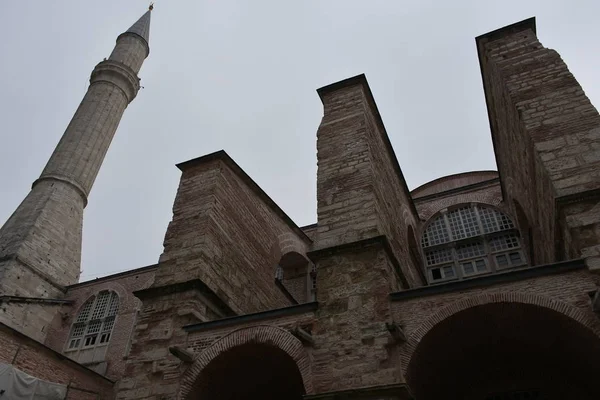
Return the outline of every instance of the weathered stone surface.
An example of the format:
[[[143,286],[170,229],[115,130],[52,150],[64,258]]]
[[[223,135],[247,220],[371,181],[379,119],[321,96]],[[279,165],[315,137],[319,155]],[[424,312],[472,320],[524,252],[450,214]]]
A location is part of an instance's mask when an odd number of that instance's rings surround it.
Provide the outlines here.
[[[324,106],[324,116],[317,132],[318,168],[317,178],[318,228],[316,247],[321,248],[338,245],[377,236],[383,234],[387,236],[395,256],[400,262],[403,279],[412,287],[424,284],[420,266],[414,264],[407,247],[403,245],[410,227],[416,227],[418,217],[390,143],[364,74],[320,89],[319,93]]]
[[[125,106],[138,93],[137,73],[148,52],[146,31],[138,26],[120,36],[111,57],[98,65],[92,75],[92,85],[38,182],[0,233],[0,320],[45,343],[48,348],[0,323],[0,361],[11,362],[38,377],[70,385],[69,398],[168,399],[221,399],[231,392],[248,396],[248,389],[260,387],[262,398],[359,399],[409,399],[413,388],[421,400],[434,399],[439,375],[449,382],[471,378],[473,386],[459,388],[472,400],[520,385],[519,379],[493,380],[465,377],[461,362],[476,376],[484,371],[513,371],[538,361],[530,386],[556,389],[556,381],[539,380],[537,373],[551,375],[538,360],[563,362],[559,396],[583,399],[599,397],[600,389],[594,378],[600,371],[592,361],[600,356],[600,324],[596,312],[600,279],[600,172],[600,127],[598,115],[556,52],[541,46],[531,20],[484,35],[477,40],[500,177],[494,171],[478,171],[439,178],[409,193],[365,78],[359,76],[319,89],[325,112],[318,130],[317,224],[300,229],[223,151],[180,164],[182,175],[158,266],[72,286],[79,274],[82,214],[86,199]],[[520,230],[520,243],[532,264],[552,263],[546,266],[493,273],[483,270],[479,276],[426,287],[419,241],[428,220],[443,210],[479,202],[507,213]],[[103,289],[119,294],[119,310],[104,362],[107,376],[118,381],[114,392],[110,381],[51,351],[64,351],[72,324],[83,303]],[[560,337],[535,326],[532,320],[560,328]],[[517,361],[502,369],[496,362],[509,352]],[[522,344],[545,343],[532,356]],[[479,351],[502,349],[493,357],[481,360]],[[469,315],[469,325],[455,322],[460,315]],[[473,240],[473,236],[454,241],[456,247]],[[587,258],[557,264],[556,259]],[[274,281],[276,270],[283,274],[281,281]],[[280,395],[293,386],[293,395]],[[465,353],[476,357],[461,360]]]
[[[137,75],[147,54],[147,42],[136,34],[121,34],[110,58],[98,64],[92,73],[88,90],[39,178],[34,183],[30,193],[0,230],[0,295],[40,298],[60,298],[64,296],[65,286],[77,283],[80,272],[83,213],[87,198],[125,109],[139,91],[139,79]],[[58,307],[38,305],[23,307],[12,304],[5,305],[7,312],[0,314],[0,322],[5,323],[43,342],[46,336],[47,327]],[[28,317],[32,312],[40,318]]]
[[[386,328],[386,323],[391,322],[392,318],[388,294],[396,288],[393,282],[394,271],[387,252],[378,244],[320,258],[316,262],[319,273],[317,298],[319,302],[319,308],[312,333],[315,343],[312,351],[313,363],[313,383],[317,393],[403,382],[399,370],[399,360],[395,341]]]
[[[536,247],[536,259],[542,263],[581,255],[582,245],[572,248],[572,235],[578,235],[564,218],[554,201],[561,203],[565,196],[573,197],[600,188],[600,172],[599,140],[600,116],[589,100],[580,86],[556,51],[543,47],[536,36],[534,19],[530,19],[479,37],[477,42],[498,166],[503,185],[504,200],[510,208],[519,207],[524,211],[534,231],[534,241],[548,244],[544,247]],[[555,242],[561,244],[553,248],[550,244]]]
[[[237,313],[250,313],[272,308],[280,308],[291,304],[274,282],[276,268],[288,247],[304,253],[302,246],[306,246],[310,241],[293,222],[289,221],[277,206],[271,206],[264,200],[266,195],[258,188],[249,179],[223,151],[199,160],[193,160],[181,165],[183,172],[178,192],[173,209],[173,218],[167,230],[164,243],[166,248],[161,256],[154,286],[158,287],[199,278],[231,308]],[[296,241],[299,248],[293,246]]]

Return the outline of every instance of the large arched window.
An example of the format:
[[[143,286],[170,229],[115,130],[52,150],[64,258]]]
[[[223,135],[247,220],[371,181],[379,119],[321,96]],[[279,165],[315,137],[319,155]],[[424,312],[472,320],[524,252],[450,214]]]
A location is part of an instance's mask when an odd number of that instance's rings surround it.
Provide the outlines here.
[[[480,205],[469,205],[443,211],[429,223],[422,237],[421,244],[424,252],[428,281],[434,283],[468,277],[526,265],[527,261],[521,248],[519,233],[514,224],[508,216],[494,209]]]
[[[88,299],[81,309],[75,321],[72,326],[69,339],[67,345],[66,352],[74,352],[69,355],[82,363],[93,362],[98,362],[104,360],[105,353],[115,322],[119,307],[119,297],[115,292],[109,291],[101,291],[95,296]]]

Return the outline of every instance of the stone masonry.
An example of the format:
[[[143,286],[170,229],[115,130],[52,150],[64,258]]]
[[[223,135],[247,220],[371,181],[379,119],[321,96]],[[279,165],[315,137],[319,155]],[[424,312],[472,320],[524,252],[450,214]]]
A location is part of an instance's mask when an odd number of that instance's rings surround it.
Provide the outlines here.
[[[80,271],[83,212],[91,188],[126,107],[135,97],[139,89],[138,71],[149,52],[148,35],[150,16],[149,10],[131,29],[119,36],[114,50],[110,57],[97,65],[92,72],[88,90],[41,175],[33,184],[32,189],[25,199],[0,230],[0,295],[14,297],[4,305],[6,310],[0,316],[0,321],[19,330],[36,339],[43,341],[46,335],[47,327],[57,311],[57,306],[26,301],[22,298],[62,299],[67,285],[77,283]]]
[[[535,229],[534,239],[548,243],[555,242],[555,248],[548,248],[537,256],[541,262],[597,254],[593,242],[573,240],[572,236],[586,237],[598,227],[600,214],[596,211],[600,186],[600,116],[557,52],[543,47],[536,36],[535,21],[531,19],[479,37],[477,42],[498,166],[507,203],[515,202],[524,210]],[[586,205],[576,206],[582,199]]]
[[[86,96],[32,191],[0,231],[0,346],[5,350],[0,359],[41,379],[68,385],[68,399],[177,400],[289,399],[308,400],[565,399],[591,400],[600,398],[600,230],[599,115],[557,53],[540,45],[533,18],[480,36],[476,39],[498,171],[474,171],[442,177],[409,191],[364,74],[318,89],[325,112],[317,130],[317,223],[300,229],[223,150],[179,164],[181,176],[160,260],[154,265],[78,284],[82,217],[89,193],[122,114],[139,89],[137,74],[148,54],[149,12],[119,37],[110,58],[95,67]]]
[[[318,221],[317,247],[326,247],[337,245],[386,234],[395,257],[406,262],[401,263],[401,279],[405,287],[420,285],[424,283],[420,267],[411,263],[407,248],[400,243],[405,239],[409,226],[415,226],[418,217],[380,116],[364,75],[359,76],[322,88],[318,91],[324,106],[324,115],[317,133],[318,164],[317,183]]]

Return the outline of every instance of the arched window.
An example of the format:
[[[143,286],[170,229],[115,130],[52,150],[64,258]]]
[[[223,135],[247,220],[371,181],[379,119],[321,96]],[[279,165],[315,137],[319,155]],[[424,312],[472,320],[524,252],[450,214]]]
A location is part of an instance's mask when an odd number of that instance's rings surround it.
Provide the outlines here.
[[[527,261],[522,250],[519,233],[514,224],[508,216],[494,209],[480,205],[470,205],[445,211],[433,219],[428,225],[422,237],[421,244],[424,252],[428,281],[434,283],[468,277],[526,265]]]
[[[66,351],[73,351],[80,350],[82,353],[84,350],[100,346],[105,346],[108,344],[118,311],[119,305],[119,297],[115,292],[107,291],[101,291],[95,296],[88,299],[81,309],[72,327]],[[89,361],[98,361],[98,357],[92,356]],[[81,363],[86,360],[80,360]]]

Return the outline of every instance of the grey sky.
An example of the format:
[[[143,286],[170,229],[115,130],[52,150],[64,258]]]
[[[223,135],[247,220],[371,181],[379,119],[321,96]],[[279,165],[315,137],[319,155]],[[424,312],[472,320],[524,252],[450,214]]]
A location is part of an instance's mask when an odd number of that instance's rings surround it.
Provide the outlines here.
[[[478,35],[536,15],[538,34],[543,44],[560,52],[594,104],[600,104],[600,54],[598,50],[600,2],[594,1],[466,1],[236,0],[159,0],[153,13],[150,40],[150,54],[140,74],[144,88],[127,109],[90,196],[84,222],[82,281],[157,262],[180,175],[174,164],[223,148],[300,226],[316,222],[316,132],[323,110],[315,89],[362,72],[366,74],[410,189],[443,175],[495,167],[474,39]],[[148,4],[144,0],[52,1],[4,0],[0,9],[0,84],[0,225],[20,203],[41,171],[87,89],[89,75],[96,63],[109,55],[116,38],[143,14]]]

